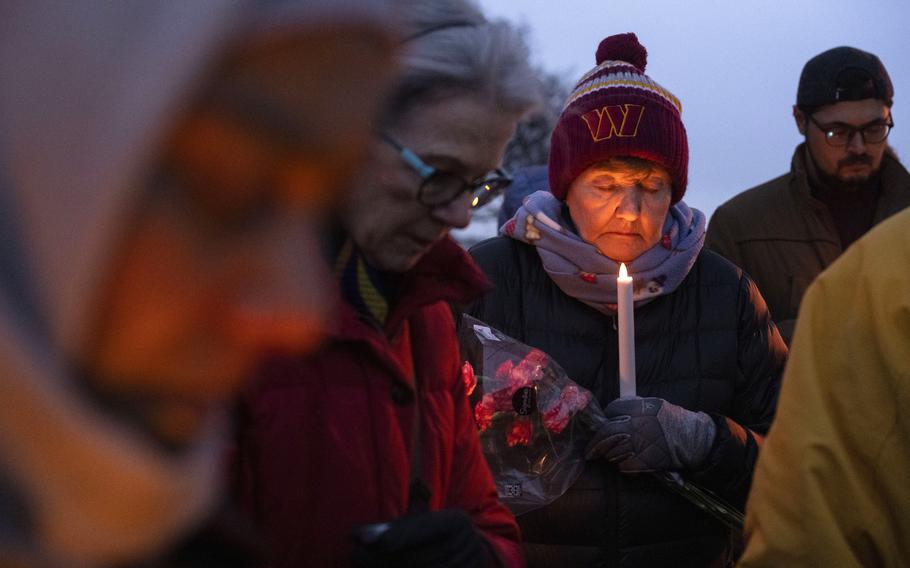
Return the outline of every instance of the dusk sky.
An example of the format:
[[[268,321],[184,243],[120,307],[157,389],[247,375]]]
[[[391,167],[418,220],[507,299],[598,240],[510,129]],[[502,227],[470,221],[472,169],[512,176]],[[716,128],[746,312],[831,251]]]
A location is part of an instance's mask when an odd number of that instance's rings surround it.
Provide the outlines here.
[[[569,84],[594,65],[594,53],[600,40],[607,35],[633,31],[649,52],[646,73],[681,99],[690,145],[690,178],[686,201],[708,214],[738,192],[788,171],[794,147],[801,141],[791,116],[800,70],[809,58],[833,46],[850,45],[878,54],[888,70],[895,88],[894,118],[896,126],[888,140],[906,164],[910,159],[910,111],[910,63],[908,32],[910,4],[907,0],[871,0],[862,2],[838,0],[779,1],[661,0],[613,2],[585,0],[478,0],[489,16],[503,18],[527,27],[534,60],[546,70],[564,76]]]

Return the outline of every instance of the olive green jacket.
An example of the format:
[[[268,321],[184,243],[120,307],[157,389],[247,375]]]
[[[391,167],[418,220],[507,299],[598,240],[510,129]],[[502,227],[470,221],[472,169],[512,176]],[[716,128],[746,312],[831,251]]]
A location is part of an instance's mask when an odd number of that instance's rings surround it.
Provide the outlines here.
[[[720,206],[711,218],[706,237],[706,247],[718,252],[745,270],[757,284],[783,337],[789,342],[802,297],[810,283],[843,252],[839,236],[827,207],[811,195],[804,161],[805,151],[802,143],[795,151],[790,172],[740,194]],[[882,188],[874,217],[874,225],[910,205],[910,174],[891,152],[886,152],[882,162]]]

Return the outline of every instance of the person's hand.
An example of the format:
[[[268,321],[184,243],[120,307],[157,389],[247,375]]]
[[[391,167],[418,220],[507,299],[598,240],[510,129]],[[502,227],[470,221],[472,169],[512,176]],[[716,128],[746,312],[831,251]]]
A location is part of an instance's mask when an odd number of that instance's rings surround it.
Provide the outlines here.
[[[585,455],[588,460],[603,458],[617,465],[622,472],[632,473],[699,468],[710,451],[716,435],[716,427],[710,416],[703,412],[693,412],[659,398],[630,397],[613,400],[604,410],[608,420],[599,430],[587,446]]]
[[[362,568],[373,568],[390,566],[429,567],[486,567],[494,565],[492,552],[475,528],[469,516],[463,511],[454,509],[405,516],[392,522],[362,527],[354,534],[358,542],[353,551],[353,565]]]

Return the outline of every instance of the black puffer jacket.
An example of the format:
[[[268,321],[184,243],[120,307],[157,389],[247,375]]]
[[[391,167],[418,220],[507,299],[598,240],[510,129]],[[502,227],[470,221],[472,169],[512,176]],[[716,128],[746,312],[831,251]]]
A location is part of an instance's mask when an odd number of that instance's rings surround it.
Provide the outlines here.
[[[711,251],[702,251],[687,277],[676,291],[635,309],[637,389],[639,395],[659,397],[686,408],[711,413],[718,428],[716,441],[702,470],[686,473],[689,478],[742,508],[748,491],[761,437],[772,420],[787,350],[755,285],[739,268]],[[646,476],[620,476],[612,464],[591,461],[581,479],[567,493],[551,505],[518,517],[530,566],[708,566],[724,560],[729,544],[729,532],[717,521]],[[614,319],[564,294],[545,273],[535,247],[499,236],[476,245],[470,252],[497,288],[468,309],[471,314],[511,336],[550,354],[576,382],[591,390],[603,406],[618,396],[617,338]]]

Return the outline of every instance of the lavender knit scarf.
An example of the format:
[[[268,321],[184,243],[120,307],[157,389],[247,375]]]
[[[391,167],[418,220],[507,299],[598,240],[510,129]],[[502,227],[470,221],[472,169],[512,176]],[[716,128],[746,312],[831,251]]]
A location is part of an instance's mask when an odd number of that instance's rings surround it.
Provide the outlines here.
[[[570,228],[571,223],[563,218],[562,203],[547,191],[538,191],[528,197],[516,213],[500,230],[501,234],[535,246],[546,272],[563,292],[607,314],[616,313],[616,280],[620,264],[603,255],[594,245],[584,240]],[[663,227],[663,235],[660,242],[626,265],[629,273],[634,279],[633,300],[639,305],[661,295],[673,293],[687,275],[703,246],[705,234],[705,217],[703,213],[680,202],[670,208]]]

